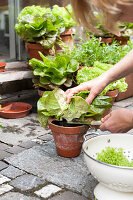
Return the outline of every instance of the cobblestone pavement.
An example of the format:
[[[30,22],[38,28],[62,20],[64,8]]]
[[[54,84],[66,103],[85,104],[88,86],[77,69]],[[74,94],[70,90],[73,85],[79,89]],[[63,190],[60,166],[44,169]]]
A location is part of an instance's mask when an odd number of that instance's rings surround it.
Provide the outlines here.
[[[82,151],[79,157],[73,158],[65,158],[58,156],[55,147],[52,134],[51,134],[50,130],[45,130],[42,128],[37,120],[37,114],[33,112],[25,118],[13,119],[6,119],[0,118],[0,123],[5,127],[0,130],[0,200],[41,200],[45,199],[52,200],[90,200],[94,199],[93,194],[93,190],[97,183],[97,181],[92,177],[85,164],[83,159],[83,155]],[[131,98],[118,102],[114,103],[113,109],[117,109],[121,107],[125,107],[132,110],[133,108],[133,98]],[[132,129],[129,133],[133,133]]]

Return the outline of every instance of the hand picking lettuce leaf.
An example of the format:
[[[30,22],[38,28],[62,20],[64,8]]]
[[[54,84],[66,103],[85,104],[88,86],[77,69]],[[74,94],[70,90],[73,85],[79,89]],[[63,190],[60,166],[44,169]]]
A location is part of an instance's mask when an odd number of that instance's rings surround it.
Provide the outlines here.
[[[103,112],[106,108],[110,108],[112,106],[109,102],[113,99],[107,96],[97,96],[94,100],[91,105],[87,103],[85,99],[88,95],[90,93],[86,91],[80,92],[81,93],[75,95],[71,100],[70,104],[66,104],[66,96],[64,91],[58,88],[56,88],[56,89],[52,91],[48,91],[44,92],[43,96],[39,100],[37,104],[38,112],[38,119],[42,126],[46,128],[48,121],[48,119],[52,117],[56,118],[58,120],[64,120],[68,121],[68,122],[77,120],[82,121],[83,121],[87,118],[93,116],[93,117],[97,116],[101,117]]]

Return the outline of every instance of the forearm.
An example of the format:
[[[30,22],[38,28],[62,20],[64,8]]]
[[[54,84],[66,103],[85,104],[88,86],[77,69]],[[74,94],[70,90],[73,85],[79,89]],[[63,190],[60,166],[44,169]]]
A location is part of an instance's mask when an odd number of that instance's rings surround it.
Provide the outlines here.
[[[116,64],[110,69],[103,74],[102,73],[102,77],[105,79],[106,85],[107,85],[112,82],[119,79],[124,77],[130,74],[131,73],[133,73],[133,50],[131,50],[127,55]]]

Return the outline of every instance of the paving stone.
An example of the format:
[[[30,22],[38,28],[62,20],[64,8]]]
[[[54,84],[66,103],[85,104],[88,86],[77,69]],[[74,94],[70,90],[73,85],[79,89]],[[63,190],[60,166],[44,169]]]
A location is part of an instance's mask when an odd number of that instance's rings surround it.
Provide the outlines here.
[[[5,144],[0,142],[0,150],[4,150],[9,148],[9,145]]]
[[[0,151],[0,160],[3,160],[4,158],[12,156],[12,154],[8,152],[1,150]]]
[[[25,174],[25,172],[16,168],[12,166],[10,166],[5,169],[1,171],[1,174],[13,179],[21,175]]]
[[[133,97],[129,98],[128,98],[118,102],[115,102],[114,105],[120,107],[124,108],[125,107],[129,106],[133,104]]]
[[[53,139],[53,135],[49,134],[44,134],[46,135],[43,135],[39,137],[38,138],[45,141],[49,141]]]
[[[12,179],[7,178],[6,176],[0,175],[0,185],[4,183],[8,182]]]
[[[7,193],[2,196],[0,196],[0,200],[39,200],[39,198],[26,196],[20,193],[16,192],[11,192]]]
[[[45,180],[41,179],[36,176],[31,175],[27,174],[24,175],[19,177],[18,177],[14,180],[11,181],[10,184],[11,185],[21,190],[21,191],[25,191],[30,190],[38,186],[39,185],[44,184],[45,182]]]
[[[25,150],[26,149],[18,146],[13,146],[15,147],[11,147],[6,150],[8,152],[13,154],[17,154]]]
[[[0,170],[2,170],[8,167],[8,166],[5,162],[1,161],[0,162]]]
[[[66,191],[62,193],[59,193],[53,197],[51,198],[48,199],[50,200],[89,200],[89,199],[82,196],[76,193],[70,191]]]
[[[57,193],[58,192],[62,190],[62,189],[57,186],[50,184],[37,191],[34,193],[37,195],[44,198],[48,198],[52,195]]]
[[[74,158],[65,158],[58,156],[55,147],[54,141],[50,141],[41,145],[35,146],[32,148],[24,151],[19,154],[5,159],[8,162],[12,165],[16,167],[34,175],[37,176],[41,177],[49,182],[54,184],[60,186],[60,187],[65,186],[65,188],[81,194],[86,197],[91,199],[93,192],[94,187],[95,187],[98,182],[91,176],[89,171],[85,164],[82,153],[78,157]]]
[[[1,121],[0,123],[5,127],[2,129],[0,129],[0,141],[5,142],[3,143],[9,144],[14,146],[18,145],[24,141],[30,140],[30,141],[48,132],[42,127],[37,119],[37,113],[32,113],[23,118],[11,119],[7,119],[9,120],[2,118],[0,120]]]
[[[25,141],[27,142],[23,142],[20,144],[18,145],[21,147],[28,149],[38,144],[34,143],[36,142],[30,141]]]
[[[7,184],[2,184],[4,185],[0,185],[0,195],[1,195],[13,189],[13,187]]]

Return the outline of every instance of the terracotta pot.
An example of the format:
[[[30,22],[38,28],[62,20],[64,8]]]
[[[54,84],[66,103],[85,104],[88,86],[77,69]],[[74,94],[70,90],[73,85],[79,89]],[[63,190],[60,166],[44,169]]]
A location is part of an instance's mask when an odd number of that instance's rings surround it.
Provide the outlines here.
[[[133,97],[133,73],[131,74],[127,76],[126,75],[126,80],[125,80],[128,85],[127,91],[125,92],[120,92],[117,97],[116,100],[117,101],[118,101],[131,97]]]
[[[103,43],[107,43],[111,44],[113,42],[113,38],[102,38],[101,42]]]
[[[113,105],[114,102],[119,93],[119,91],[117,90],[112,90],[114,91],[109,91],[105,94],[113,99],[112,100],[110,103]],[[110,113],[112,109],[110,107],[109,109],[105,109],[105,110],[102,115],[102,117],[104,117]]]
[[[44,49],[44,47],[40,44],[29,43],[25,43],[25,47],[27,52],[29,55],[30,59],[35,58],[41,60],[42,60],[42,59],[38,53],[38,51],[42,52],[45,56],[50,55],[54,55],[53,51],[50,49]]]
[[[75,157],[79,155],[80,154],[83,142],[83,136],[87,131],[89,127],[90,126],[84,125],[76,125],[78,126],[71,124],[66,124],[69,126],[63,126],[61,123],[63,122],[55,121],[51,121],[53,122],[49,122],[49,127],[51,130],[52,131],[55,143],[57,152],[60,156],[67,157]]]
[[[5,69],[6,63],[2,62],[0,62],[0,72],[3,72]]]
[[[115,40],[121,44],[119,45],[126,45],[128,40],[129,40],[129,37],[119,36],[115,36]]]
[[[70,29],[66,31],[61,34],[61,38],[62,40],[65,44],[70,46],[70,50],[73,46],[73,40],[72,35],[74,35],[72,30]]]
[[[16,118],[21,118],[27,116],[32,108],[32,106],[30,104],[22,102],[7,102],[9,103],[5,103],[1,104],[2,108],[1,110],[0,108],[0,117],[7,118],[11,118],[9,119]]]
[[[44,92],[48,90],[47,89],[40,87],[38,89],[38,94],[41,98],[42,97]]]
[[[113,104],[119,93],[120,92],[116,89],[117,90],[109,91],[105,94],[113,99],[112,100],[110,103],[113,105]]]

